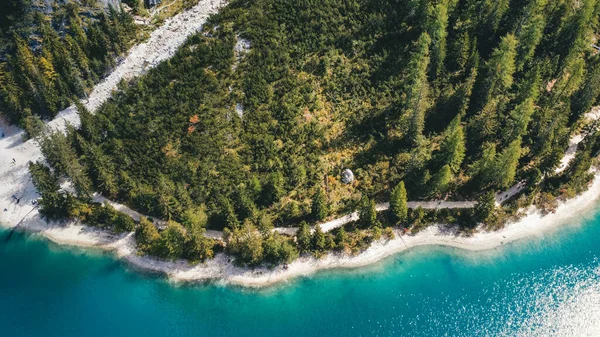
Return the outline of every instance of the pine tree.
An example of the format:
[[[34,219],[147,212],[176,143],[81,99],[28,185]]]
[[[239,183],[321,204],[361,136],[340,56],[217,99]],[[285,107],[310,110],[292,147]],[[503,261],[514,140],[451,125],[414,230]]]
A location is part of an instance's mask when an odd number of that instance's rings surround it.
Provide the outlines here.
[[[503,188],[507,188],[514,180],[519,159],[522,153],[521,144],[521,139],[519,138],[510,143],[508,147],[501,152],[497,157],[495,166],[496,166],[494,178],[497,186]]]
[[[499,116],[504,107],[507,102],[507,96],[500,96],[489,100],[482,108],[479,113],[471,118],[468,123],[469,139],[469,143],[476,146],[483,143],[496,141],[496,136],[499,130],[500,124]]]
[[[527,8],[526,11],[528,15],[521,26],[517,28],[517,37],[519,41],[517,63],[517,70],[522,70],[527,62],[529,62],[533,58],[535,51],[542,39],[546,22],[544,15],[540,12],[546,4],[546,0],[533,0]]]
[[[47,166],[38,162],[35,163],[29,162],[29,171],[32,177],[33,184],[40,193],[42,198],[39,202],[40,210],[41,214],[50,219],[60,219],[67,216],[67,199],[63,194],[59,192],[60,187],[59,180],[50,170]]]
[[[570,59],[567,61],[563,70],[557,80],[552,90],[552,94],[554,98],[548,107],[553,108],[558,103],[564,99],[569,98],[579,88],[585,77],[585,60],[581,57]]]
[[[76,153],[66,136],[60,132],[54,132],[41,142],[42,152],[52,167],[56,169],[59,174],[70,178],[77,192],[81,196],[90,197],[92,190],[92,185],[87,173],[87,168],[82,165],[79,161]]]
[[[91,76],[89,66],[89,61],[83,50],[83,47],[71,36],[67,34],[64,39],[65,46],[69,54],[69,58],[72,60],[79,70],[83,80],[91,80]]]
[[[257,265],[262,261],[264,254],[263,237],[259,231],[252,224],[248,219],[241,227],[233,230],[227,239],[226,252],[235,257],[235,263],[239,265]]]
[[[317,188],[317,191],[313,197],[311,209],[312,209],[312,215],[314,219],[319,220],[324,220],[327,216],[329,211],[326,199],[324,194],[322,188]]]
[[[555,41],[556,48],[561,58],[560,69],[566,69],[570,63],[577,59],[580,59],[582,55],[586,50],[589,42],[587,41],[588,35],[591,29],[595,10],[596,0],[583,0],[574,14],[567,18],[566,22],[562,27]]]
[[[471,165],[470,171],[477,186],[483,188],[487,186],[493,180],[495,172],[496,152],[496,145],[493,143],[485,143],[482,148],[483,148],[482,154],[481,158]]]
[[[240,228],[241,224],[236,214],[235,209],[230,200],[225,195],[219,194],[216,198],[215,208],[214,206],[215,211],[214,212],[218,214],[218,221],[217,226],[227,227],[230,229]]]
[[[336,244],[339,249],[344,249],[346,244],[348,241],[348,235],[346,231],[343,226],[342,227],[341,226],[336,234],[335,240]]]
[[[320,225],[317,224],[312,235],[312,246],[314,251],[318,252],[322,252],[325,250],[326,246],[326,241],[325,236],[321,229]]]
[[[446,55],[446,44],[448,20],[448,0],[443,0],[434,5],[429,5],[428,9],[429,17],[428,21],[429,21],[427,30],[429,35],[431,38],[431,44],[430,48],[431,52],[431,58],[430,77],[432,81],[438,78],[442,74]]]
[[[200,261],[204,261],[213,257],[214,255],[213,247],[214,245],[212,240],[204,236],[204,230],[191,231],[189,234],[189,239],[186,243],[184,252],[184,256],[189,260],[193,262]]]
[[[525,135],[528,126],[534,111],[535,107],[533,98],[528,98],[522,103],[516,106],[510,113],[509,118],[507,124],[507,130],[503,133],[505,138],[509,141],[515,140],[517,138]]]
[[[449,165],[447,164],[440,169],[440,171],[435,174],[431,180],[431,192],[435,195],[439,196],[445,194],[449,190],[450,184],[452,180],[452,172]]]
[[[407,133],[408,139],[412,144],[418,144],[423,137],[422,134],[424,126],[425,112],[428,106],[428,95],[429,87],[427,77],[427,69],[429,62],[429,47],[431,40],[427,33],[423,33],[416,43],[415,50],[412,54],[408,67],[408,72],[406,76],[405,83],[404,115],[408,119],[407,123],[408,127]]]
[[[298,248],[300,252],[307,252],[311,250],[311,240],[312,240],[309,226],[308,225],[305,221],[300,222],[300,226],[296,235],[296,240]]]
[[[471,51],[471,42],[469,34],[466,30],[466,28],[462,22],[458,22],[456,28],[457,30],[455,39],[450,39],[448,43],[448,56],[446,62],[448,65],[448,70],[457,74],[460,75],[464,74]]]
[[[495,196],[493,190],[483,194],[476,205],[474,214],[475,216],[475,220],[479,222],[483,222],[487,221],[492,214],[495,208]]]
[[[359,216],[360,222],[363,227],[367,228],[371,227],[375,225],[377,221],[377,215],[375,207],[375,201],[367,197],[363,197],[361,201],[359,212]]]
[[[516,105],[509,114],[506,124],[502,132],[504,143],[507,144],[514,140],[527,134],[532,116],[534,115],[536,108],[535,103],[538,98],[540,88],[541,78],[539,66],[537,65],[526,73],[524,79],[518,84],[517,93],[515,100]]]
[[[481,1],[478,1],[483,18],[480,21],[482,37],[490,37],[494,35],[498,30],[502,19],[504,15],[509,8],[510,0],[485,0]]]
[[[182,216],[181,222],[185,227],[189,233],[195,233],[202,234],[207,224],[208,218],[205,208],[206,208],[204,204],[199,205],[201,206],[192,206],[186,209]]]
[[[238,217],[241,222],[248,218],[252,219],[257,214],[258,210],[255,204],[250,195],[247,191],[245,187],[239,187],[236,192],[235,197],[235,207],[237,211]]]
[[[157,245],[160,239],[160,235],[155,225],[149,221],[146,217],[141,217],[140,221],[135,233],[135,237],[138,249],[142,252],[148,254],[155,254]]]
[[[590,62],[587,75],[582,87],[573,95],[571,102],[571,121],[574,121],[584,114],[588,112],[595,103],[600,95],[600,57],[596,56]]]
[[[280,171],[275,171],[270,174],[266,186],[262,190],[263,198],[263,205],[270,205],[278,201],[285,193],[284,185],[284,180],[283,176]]]
[[[402,180],[392,191],[390,199],[390,207],[391,213],[396,223],[403,224],[407,222],[408,218],[407,195],[404,182]]]
[[[23,107],[31,107],[32,112],[38,112],[44,116],[48,116],[47,112],[47,108],[43,99],[43,91],[42,93],[43,80],[37,68],[34,56],[25,41],[14,33],[13,39],[16,49],[14,57],[9,60],[12,68],[12,72],[15,82],[23,91],[24,95],[20,97],[21,99],[20,105]]]
[[[82,149],[84,155],[83,160],[86,164],[90,176],[98,190],[108,197],[112,198],[116,197],[118,190],[117,182],[115,178],[115,167],[111,160],[111,158],[104,153],[100,147],[93,143],[86,142],[80,135],[77,135],[78,142]]]
[[[504,93],[513,83],[513,75],[516,69],[515,64],[517,40],[511,33],[502,38],[497,48],[492,53],[486,65],[487,71],[487,78],[485,86],[486,94],[486,100],[490,100],[492,98]]]
[[[100,137],[98,133],[98,128],[96,124],[96,119],[82,103],[78,100],[74,100],[74,105],[76,106],[77,112],[80,118],[80,122],[81,124],[79,130],[83,137],[87,140],[93,143],[100,143]]]
[[[440,149],[436,155],[437,161],[442,165],[448,164],[454,173],[459,172],[465,156],[466,147],[465,146],[465,138],[463,128],[461,124],[461,116],[459,115],[452,120],[452,121],[444,132],[442,141],[440,145]]]

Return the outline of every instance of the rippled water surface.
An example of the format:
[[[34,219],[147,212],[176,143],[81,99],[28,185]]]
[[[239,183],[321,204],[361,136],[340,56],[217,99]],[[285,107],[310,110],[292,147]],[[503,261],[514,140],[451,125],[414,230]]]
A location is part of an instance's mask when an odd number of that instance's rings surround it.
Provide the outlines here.
[[[493,251],[475,253],[440,247],[416,249],[393,257],[379,264],[362,270],[325,272],[265,290],[255,291],[217,285],[173,286],[163,279],[135,272],[110,257],[93,252],[60,248],[39,239],[18,233],[0,232],[0,336],[397,336],[600,336],[600,212],[588,218],[543,236],[506,245]]]

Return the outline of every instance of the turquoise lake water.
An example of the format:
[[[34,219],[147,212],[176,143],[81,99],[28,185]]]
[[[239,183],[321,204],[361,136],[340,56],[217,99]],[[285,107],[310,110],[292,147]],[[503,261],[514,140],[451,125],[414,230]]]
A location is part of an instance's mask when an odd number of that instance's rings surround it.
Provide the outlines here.
[[[569,336],[600,335],[600,213],[596,212],[584,219],[546,235],[509,244],[491,251],[474,253],[441,247],[415,249],[395,256],[371,267],[355,271],[328,271],[260,291],[220,285],[200,285],[174,286],[164,279],[130,270],[126,265],[98,252],[62,248],[22,233],[0,232],[0,336],[342,336]]]

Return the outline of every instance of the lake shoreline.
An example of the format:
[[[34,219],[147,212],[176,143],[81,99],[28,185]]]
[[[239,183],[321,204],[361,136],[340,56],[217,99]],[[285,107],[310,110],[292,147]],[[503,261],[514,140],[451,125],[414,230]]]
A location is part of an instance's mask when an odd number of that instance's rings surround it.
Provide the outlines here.
[[[377,263],[386,258],[417,246],[447,246],[469,251],[481,251],[494,249],[505,244],[525,238],[541,235],[570,221],[576,221],[593,210],[600,195],[600,172],[596,174],[588,190],[579,195],[560,204],[555,213],[548,214],[544,216],[537,210],[530,208],[527,215],[497,231],[490,232],[481,230],[470,237],[458,234],[456,226],[433,225],[414,235],[402,234],[396,230],[396,239],[375,241],[369,248],[354,257],[331,252],[320,259],[312,257],[302,257],[288,265],[286,270],[282,265],[272,269],[264,268],[251,269],[234,266],[229,257],[222,253],[203,263],[192,265],[183,260],[171,261],[160,260],[152,257],[138,255],[133,234],[113,235],[102,230],[75,223],[62,224],[54,223],[47,224],[37,215],[27,221],[27,225],[19,229],[40,235],[56,244],[86,248],[95,248],[109,251],[135,269],[146,272],[164,275],[171,281],[177,283],[198,283],[209,282],[253,288],[262,288],[286,282],[299,277],[309,276],[319,271],[334,269],[354,269]]]

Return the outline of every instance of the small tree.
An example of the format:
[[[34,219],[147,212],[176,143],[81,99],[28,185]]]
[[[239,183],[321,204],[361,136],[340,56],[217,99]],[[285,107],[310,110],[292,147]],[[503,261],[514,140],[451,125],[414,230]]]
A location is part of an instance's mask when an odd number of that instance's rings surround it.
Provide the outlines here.
[[[184,250],[187,241],[187,237],[185,229],[179,224],[173,221],[168,221],[167,228],[160,233],[160,238],[158,242],[158,247],[156,254],[160,257],[173,259],[182,258]]]
[[[375,204],[373,200],[367,197],[363,197],[359,211],[359,215],[361,224],[365,227],[370,227],[375,225],[377,220],[377,216],[375,206]]]
[[[313,250],[317,252],[322,252],[324,251],[326,247],[326,243],[325,236],[321,229],[320,225],[317,224],[313,233],[312,238],[312,242]]]
[[[348,235],[343,226],[342,227],[341,226],[336,234],[335,240],[336,244],[339,249],[344,249],[346,244],[348,240]]]
[[[296,241],[299,251],[303,253],[306,252],[310,251],[311,247],[311,237],[310,230],[308,224],[304,221],[302,221],[296,235]]]
[[[407,195],[404,182],[402,180],[392,191],[390,201],[390,207],[391,213],[393,218],[396,223],[405,223],[408,218]]]
[[[448,190],[450,186],[452,179],[452,173],[449,165],[445,164],[438,173],[436,173],[431,181],[431,193],[434,195],[441,195],[445,194]]]
[[[372,227],[372,237],[374,241],[381,239],[383,232],[383,230],[381,226],[380,225],[376,225]]]
[[[475,220],[479,222],[483,222],[487,221],[492,214],[495,208],[495,196],[493,191],[489,191],[491,192],[486,193],[481,197],[476,206],[475,211]]]
[[[241,228],[235,229],[228,235],[227,240],[226,252],[235,257],[234,262],[239,265],[257,265],[263,261],[264,248],[263,247],[263,236],[251,222],[247,220]]]
[[[329,212],[329,210],[326,199],[325,195],[323,192],[322,188],[318,188],[316,193],[312,201],[312,215],[314,219],[318,220],[322,220],[326,218]]]
[[[160,235],[154,224],[150,222],[146,217],[142,217],[137,228],[135,233],[135,237],[138,249],[143,253],[148,254],[153,254],[155,249],[156,244],[160,238]]]
[[[425,212],[421,206],[419,206],[412,212],[413,224],[416,226],[420,226],[422,223],[425,216]]]

